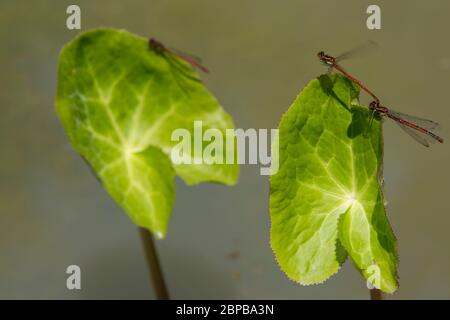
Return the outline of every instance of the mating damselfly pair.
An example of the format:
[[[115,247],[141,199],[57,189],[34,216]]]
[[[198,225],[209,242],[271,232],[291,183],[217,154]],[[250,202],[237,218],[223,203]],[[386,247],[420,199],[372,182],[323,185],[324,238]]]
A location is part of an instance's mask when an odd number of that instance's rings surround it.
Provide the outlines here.
[[[339,62],[357,53],[360,53],[364,51],[372,50],[375,45],[375,42],[369,42],[365,44],[336,57],[326,54],[322,51],[318,53],[318,57],[321,62],[329,67],[329,71],[335,69],[342,73],[347,78],[359,86],[363,90],[373,98],[373,101],[369,104],[369,108],[372,112],[372,119],[376,112],[381,117],[387,117],[393,120],[407,133],[418,142],[427,147],[429,147],[431,143],[437,141],[443,144],[443,139],[432,131],[438,130],[439,125],[437,122],[405,114],[391,110],[391,109],[381,105],[380,99],[367,87],[360,81],[344,70]]]
[[[342,73],[343,75],[356,84],[373,98],[373,101],[369,104],[369,108],[372,112],[372,119],[376,112],[381,117],[387,117],[393,120],[406,132],[417,141],[423,145],[429,147],[431,143],[437,141],[443,144],[443,139],[432,131],[438,130],[439,125],[437,122],[409,115],[394,111],[382,105],[380,99],[367,87],[360,81],[344,70],[339,62],[356,54],[374,49],[375,42],[369,42],[365,44],[336,57],[326,54],[322,51],[318,53],[318,57],[321,62],[329,67],[329,71],[335,69]],[[151,38],[148,43],[152,49],[160,53],[167,53],[183,60],[192,66],[208,73],[208,69],[202,65],[199,58],[172,48],[168,48],[156,39]]]

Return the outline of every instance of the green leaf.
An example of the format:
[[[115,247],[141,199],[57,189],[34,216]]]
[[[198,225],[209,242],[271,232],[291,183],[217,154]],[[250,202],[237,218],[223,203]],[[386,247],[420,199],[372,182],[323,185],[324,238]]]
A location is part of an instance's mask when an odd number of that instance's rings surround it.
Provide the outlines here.
[[[203,129],[216,128],[223,134],[227,128],[233,129],[232,119],[220,106],[217,101],[207,90],[191,66],[171,54],[158,52],[150,48],[147,40],[124,31],[111,29],[99,29],[83,33],[67,44],[61,51],[58,68],[58,82],[56,102],[57,111],[74,148],[90,165],[110,195],[123,209],[135,224],[147,228],[160,237],[165,236],[175,196],[174,178],[176,174],[189,184],[211,181],[232,185],[237,182],[238,166],[223,164],[176,164],[171,161],[171,149],[180,142],[171,140],[174,129],[187,128],[193,140],[194,121],[202,121]],[[197,148],[203,149],[206,145],[203,141]],[[216,150],[222,154],[233,150]]]
[[[323,76],[310,82],[282,118],[279,128],[279,146],[275,146],[272,155],[278,154],[279,170],[270,180],[271,244],[281,268],[289,278],[304,285],[321,283],[338,271],[348,254],[356,267],[371,283],[385,292],[392,293],[397,287],[397,267],[398,263],[395,238],[386,216],[381,186],[383,146],[380,120],[376,117],[369,128],[368,123],[372,113],[366,108],[358,105],[359,90],[345,76],[337,76]]]

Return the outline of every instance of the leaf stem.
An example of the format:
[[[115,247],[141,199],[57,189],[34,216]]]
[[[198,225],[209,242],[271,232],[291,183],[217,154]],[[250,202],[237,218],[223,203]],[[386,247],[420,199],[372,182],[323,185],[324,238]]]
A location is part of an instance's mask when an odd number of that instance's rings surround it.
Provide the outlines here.
[[[149,269],[150,275],[155,293],[157,300],[168,300],[170,299],[169,295],[164,278],[159,260],[153,238],[151,234],[148,230],[143,228],[139,228],[140,235],[143,245],[147,262]]]
[[[383,293],[381,290],[374,288],[375,289],[370,289],[370,299],[373,300],[384,300]]]

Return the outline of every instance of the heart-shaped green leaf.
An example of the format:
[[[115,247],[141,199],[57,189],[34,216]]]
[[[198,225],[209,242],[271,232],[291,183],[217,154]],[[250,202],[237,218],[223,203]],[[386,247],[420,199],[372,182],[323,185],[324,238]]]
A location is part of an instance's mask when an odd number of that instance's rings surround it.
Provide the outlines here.
[[[188,184],[213,181],[231,185],[237,181],[238,169],[237,164],[204,164],[209,163],[175,164],[170,157],[172,148],[180,142],[172,140],[172,133],[177,129],[185,127],[194,141],[194,121],[202,121],[203,129],[214,128],[225,134],[227,128],[233,129],[232,119],[220,106],[217,101],[207,90],[190,65],[167,52],[160,52],[149,47],[148,40],[123,31],[111,29],[100,29],[82,33],[62,49],[58,66],[57,111],[73,146],[88,163],[111,196],[125,211],[135,224],[147,228],[160,237],[165,236],[175,196],[174,178],[177,174]],[[215,151],[224,154],[235,151],[224,148]],[[196,148],[203,149],[207,145],[202,141]],[[193,158],[196,153],[192,152],[189,157]]]
[[[394,292],[397,287],[397,261],[396,241],[386,216],[381,186],[383,146],[380,120],[375,118],[369,127],[371,113],[368,109],[359,105],[357,99],[359,91],[349,80],[342,76],[322,76],[309,83],[283,117],[279,127],[279,146],[275,146],[272,154],[276,155],[278,150],[279,172],[271,177],[270,211],[271,215],[271,244],[282,270],[293,280],[305,285],[323,282],[338,270],[349,254],[356,267],[373,285],[388,293]]]

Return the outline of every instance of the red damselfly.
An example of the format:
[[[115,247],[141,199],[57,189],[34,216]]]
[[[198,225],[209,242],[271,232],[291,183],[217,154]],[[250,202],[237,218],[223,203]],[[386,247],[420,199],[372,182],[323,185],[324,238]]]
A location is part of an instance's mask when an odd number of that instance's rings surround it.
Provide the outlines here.
[[[322,51],[318,53],[318,57],[321,62],[329,67],[329,71],[336,69],[370,95],[375,100],[370,103],[369,108],[373,113],[369,123],[369,128],[376,112],[381,118],[387,117],[393,120],[408,134],[424,146],[429,147],[431,143],[437,141],[443,144],[443,139],[433,132],[439,128],[439,124],[433,121],[412,116],[400,113],[380,105],[380,99],[360,81],[343,69],[338,62],[355,55],[355,53],[360,53],[369,50],[371,51],[376,44],[370,41],[369,42],[336,57],[326,54]]]
[[[380,101],[378,97],[360,81],[347,72],[342,67],[338,62],[348,58],[362,52],[371,51],[376,44],[370,41],[358,47],[344,53],[336,57],[329,55],[324,53],[324,51],[320,51],[317,55],[320,61],[321,62],[329,67],[329,71],[335,69],[342,73],[347,78],[352,81],[369,94],[375,101],[379,103]]]
[[[161,53],[165,53],[165,52],[185,61],[186,62],[190,64],[190,65],[199,69],[206,73],[209,73],[209,70],[201,64],[201,62],[199,58],[182,52],[178,50],[170,48],[168,48],[165,46],[159,41],[153,38],[152,37],[149,41],[150,47],[156,51]]]
[[[437,141],[443,144],[443,139],[431,131],[439,129],[439,124],[433,121],[412,116],[404,114],[391,110],[388,108],[380,105],[379,101],[372,101],[369,106],[369,108],[373,113],[373,114],[377,113],[381,117],[387,117],[393,120],[408,134],[418,142],[427,147],[429,147],[431,143]]]

